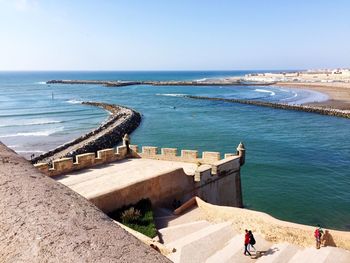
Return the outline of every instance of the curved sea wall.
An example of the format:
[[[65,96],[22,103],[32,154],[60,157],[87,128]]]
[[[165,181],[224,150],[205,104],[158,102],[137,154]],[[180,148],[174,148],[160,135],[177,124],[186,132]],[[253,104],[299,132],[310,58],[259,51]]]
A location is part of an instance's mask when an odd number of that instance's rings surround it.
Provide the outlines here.
[[[257,106],[268,107],[272,108],[288,110],[301,111],[320,114],[345,118],[349,118],[350,120],[350,111],[348,110],[342,110],[327,108],[310,106],[302,105],[291,105],[287,104],[277,103],[258,101],[239,99],[232,99],[216,98],[200,96],[184,95],[183,97],[191,99],[206,100],[217,101],[221,101],[235,103],[252,105]]]
[[[141,121],[141,114],[131,109],[113,104],[94,102],[84,102],[81,104],[100,107],[112,113],[106,122],[102,123],[98,128],[69,142],[43,154],[33,159],[32,158],[32,163],[45,162],[50,162],[53,160],[68,157],[74,157],[79,154],[94,152],[104,149],[113,147],[119,143],[124,135],[132,133],[139,125]]]

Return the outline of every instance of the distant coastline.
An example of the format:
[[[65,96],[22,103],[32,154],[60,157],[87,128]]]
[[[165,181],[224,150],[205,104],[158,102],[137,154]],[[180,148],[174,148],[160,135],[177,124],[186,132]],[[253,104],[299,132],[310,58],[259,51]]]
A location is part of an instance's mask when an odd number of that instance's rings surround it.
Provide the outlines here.
[[[212,79],[206,78],[197,80],[179,81],[122,81],[118,80],[114,81],[104,80],[50,80],[45,83],[50,84],[89,84],[102,85],[108,87],[119,87],[135,85],[170,86],[274,86],[317,91],[329,96],[329,100],[307,103],[302,103],[302,105],[290,105],[283,103],[269,103],[244,100],[235,100],[237,103],[252,104],[259,106],[288,109],[311,112],[327,115],[349,118],[350,110],[350,70],[348,75],[347,69],[340,79],[340,71],[324,72],[308,72],[274,73],[263,73],[249,74],[244,76],[226,77]],[[334,79],[331,78],[334,74]]]

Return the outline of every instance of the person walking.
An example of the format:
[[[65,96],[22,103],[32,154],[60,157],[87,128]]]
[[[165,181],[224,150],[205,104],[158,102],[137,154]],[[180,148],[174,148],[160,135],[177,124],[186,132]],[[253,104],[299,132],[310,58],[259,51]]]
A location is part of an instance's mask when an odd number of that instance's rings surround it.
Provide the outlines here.
[[[316,249],[320,249],[322,235],[323,233],[323,231],[320,225],[317,225],[317,227],[314,233],[314,235],[316,243]]]
[[[245,247],[244,254],[245,255],[249,254],[247,255],[251,256],[251,255],[249,251],[248,252],[248,247],[250,238],[248,230],[246,228],[245,232],[244,247]]]
[[[320,249],[321,245],[322,236],[323,234],[323,230],[320,225],[317,225],[317,227],[314,234],[316,242],[316,248],[319,249]]]
[[[254,235],[253,235],[251,230],[248,231],[249,235],[249,246],[248,250],[249,252],[251,246],[253,248],[255,253],[256,253],[256,248],[254,246],[256,243],[256,239],[255,241]]]

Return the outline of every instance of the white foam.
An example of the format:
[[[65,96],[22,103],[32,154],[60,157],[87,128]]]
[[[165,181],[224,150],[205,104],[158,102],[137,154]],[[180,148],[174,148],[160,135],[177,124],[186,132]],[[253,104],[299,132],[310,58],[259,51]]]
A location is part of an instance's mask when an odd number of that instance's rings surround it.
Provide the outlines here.
[[[206,81],[208,79],[206,78],[203,78],[199,79],[195,80],[195,81],[200,82]]]
[[[293,93],[293,96],[282,99],[280,100],[282,101],[289,100],[297,97],[299,95],[295,92],[291,92]]]
[[[66,101],[71,104],[81,104],[83,101],[73,99],[71,100]]]
[[[45,85],[48,84],[44,81],[39,81],[41,82],[36,82],[35,84]]]
[[[155,94],[158,96],[162,96],[177,97],[182,97],[188,95],[186,94]]]
[[[44,151],[38,150],[29,150],[31,151],[27,150],[29,151],[21,150],[15,151],[18,153],[44,153]]]
[[[276,95],[275,92],[269,90],[261,89],[255,89],[255,91],[265,93],[270,93],[270,96],[272,96]]]
[[[29,126],[40,125],[53,124],[58,123],[62,123],[62,121],[54,120],[36,120],[38,121],[34,121],[26,123],[12,123],[0,125],[0,127],[5,127],[22,126]]]
[[[40,136],[49,136],[55,133],[63,130],[64,128],[63,126],[56,129],[46,130],[42,131],[30,132],[19,132],[14,134],[10,134],[0,135],[0,138],[16,137],[20,137],[35,136],[33,137]]]

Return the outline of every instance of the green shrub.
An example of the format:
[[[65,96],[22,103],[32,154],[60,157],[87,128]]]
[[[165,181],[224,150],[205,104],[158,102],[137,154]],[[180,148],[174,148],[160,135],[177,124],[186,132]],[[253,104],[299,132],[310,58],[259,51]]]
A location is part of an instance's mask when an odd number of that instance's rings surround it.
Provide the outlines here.
[[[122,212],[121,217],[122,223],[133,223],[138,221],[141,216],[141,212],[133,207],[130,208]]]
[[[152,238],[157,235],[157,230],[155,226],[153,214],[151,201],[148,199],[141,199],[138,203],[131,205],[122,207],[122,208],[115,211],[109,214],[110,217],[139,232],[147,236]]]

